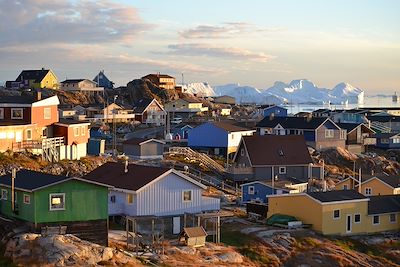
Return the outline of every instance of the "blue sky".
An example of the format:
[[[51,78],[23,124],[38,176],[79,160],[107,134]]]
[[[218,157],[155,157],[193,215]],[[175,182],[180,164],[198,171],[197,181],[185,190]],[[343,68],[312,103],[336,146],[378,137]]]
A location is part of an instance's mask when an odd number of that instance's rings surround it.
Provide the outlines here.
[[[101,0],[97,1],[39,0],[12,1],[0,0],[0,16],[4,18],[0,25],[0,81],[15,79],[21,69],[48,67],[53,69],[61,81],[65,78],[93,78],[100,69],[104,69],[107,75],[119,85],[123,85],[150,72],[165,72],[180,78],[183,72],[186,82],[206,81],[213,85],[237,83],[266,89],[278,80],[288,82],[294,79],[307,78],[319,86],[330,88],[343,81],[364,89],[369,93],[391,93],[399,88],[400,82],[400,1],[316,0],[244,1],[209,0],[197,1],[153,1],[149,0],[131,1]]]

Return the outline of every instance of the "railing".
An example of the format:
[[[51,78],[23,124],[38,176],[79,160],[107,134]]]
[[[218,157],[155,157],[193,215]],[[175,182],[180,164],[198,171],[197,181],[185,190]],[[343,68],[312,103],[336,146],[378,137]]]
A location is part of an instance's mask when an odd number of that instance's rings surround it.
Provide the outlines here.
[[[26,141],[17,142],[13,142],[12,145],[12,150],[15,151],[20,151],[26,149],[41,149],[42,147],[42,142],[39,140],[24,140]]]
[[[382,133],[389,133],[391,132],[391,128],[387,126],[380,122],[373,121],[370,123],[371,127],[372,128]]]
[[[54,147],[59,147],[64,145],[65,143],[64,141],[64,137],[55,137],[53,138],[46,138],[42,139],[42,149],[48,149]]]
[[[230,166],[227,170],[228,173],[233,174],[251,174],[253,173],[253,169],[250,167],[242,167]]]

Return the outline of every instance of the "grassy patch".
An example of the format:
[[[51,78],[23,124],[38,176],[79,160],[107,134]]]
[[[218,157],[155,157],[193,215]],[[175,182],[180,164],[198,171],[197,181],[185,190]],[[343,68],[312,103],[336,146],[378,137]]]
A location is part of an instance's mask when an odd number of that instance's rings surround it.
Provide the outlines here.
[[[270,257],[269,254],[260,254],[255,247],[245,247],[240,249],[239,248],[240,253],[253,261],[258,262],[264,264],[269,264],[276,261],[276,259]]]
[[[228,245],[237,247],[241,247],[246,245],[247,244],[252,241],[252,238],[248,235],[244,234],[239,231],[231,231],[227,229],[221,228],[221,242]]]

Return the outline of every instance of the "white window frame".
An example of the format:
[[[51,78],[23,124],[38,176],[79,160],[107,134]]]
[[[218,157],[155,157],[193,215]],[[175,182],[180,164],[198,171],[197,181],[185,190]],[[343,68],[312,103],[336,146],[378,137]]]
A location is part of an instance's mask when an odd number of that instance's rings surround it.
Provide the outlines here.
[[[80,128],[81,127],[75,127],[73,128],[74,130],[74,136],[77,137],[79,136]]]
[[[240,153],[242,157],[243,155],[244,157],[244,149],[242,148]]]
[[[186,203],[194,201],[193,200],[193,190],[183,190],[182,193],[182,201]],[[190,200],[185,200],[185,192],[190,192]]]
[[[333,209],[333,213],[332,216],[334,220],[339,220],[341,216],[341,214],[340,209],[335,209],[334,211]],[[335,217],[335,211],[338,211],[339,213],[338,217]]]
[[[396,223],[397,221],[397,214],[393,213],[389,214],[389,222],[392,223]],[[393,221],[391,216],[394,216],[394,220]]]
[[[8,198],[8,190],[6,189],[1,189],[1,194],[0,199],[3,200],[7,200]]]
[[[286,174],[286,167],[284,166],[280,166],[279,169],[279,174]]]
[[[44,119],[51,119],[51,108],[47,107],[45,108],[44,109]]]
[[[65,193],[52,193],[50,194],[49,195],[49,210],[52,211],[59,211],[67,209],[65,207],[66,203],[65,198]],[[61,208],[52,208],[52,199],[53,195],[54,197],[59,196],[63,197],[62,198],[63,203],[63,207]]]
[[[361,224],[361,214],[360,213],[356,213],[355,215],[354,213],[354,223],[357,224]],[[356,220],[356,216],[359,216],[360,221],[359,219],[358,223]]]
[[[325,138],[334,138],[334,130],[330,129],[325,129]]]
[[[4,119],[4,108],[0,108],[0,119]]]
[[[380,216],[379,215],[376,215],[372,216],[372,224],[375,225],[379,225],[380,223]],[[374,218],[377,217],[378,218],[378,222],[377,223],[373,222],[375,221]]]
[[[255,194],[255,190],[254,186],[248,186],[248,194],[250,195],[254,195]]]
[[[372,194],[372,188],[370,187],[366,187],[364,191],[365,191],[365,195],[367,196],[371,196]]]
[[[33,133],[32,129],[26,129],[26,134],[25,132],[26,136],[26,140],[32,140],[32,133]],[[30,132],[30,136],[29,138],[28,132]]]
[[[23,108],[11,108],[11,119],[15,119],[22,120],[23,118]],[[21,111],[21,117],[14,117],[13,115],[14,111]]]
[[[340,130],[340,139],[342,140],[346,139],[347,133],[347,131],[345,130]]]
[[[30,201],[31,197],[29,194],[23,194],[23,203],[26,204],[31,204],[31,199]],[[28,201],[26,201],[26,196],[28,199]]]
[[[85,126],[81,126],[81,136],[85,136],[86,134],[85,135],[86,127]]]

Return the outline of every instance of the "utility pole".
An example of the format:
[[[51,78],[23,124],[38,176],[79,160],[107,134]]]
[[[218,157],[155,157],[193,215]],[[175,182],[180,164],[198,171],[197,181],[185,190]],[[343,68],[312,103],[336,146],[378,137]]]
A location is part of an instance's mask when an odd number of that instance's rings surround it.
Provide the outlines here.
[[[16,169],[14,168],[12,169],[11,186],[11,200],[12,210],[14,213],[15,209],[15,183],[16,173]]]
[[[114,95],[114,102],[113,100],[114,106],[112,111],[113,113],[113,120],[112,118],[113,124],[113,155],[114,157],[118,156],[115,154],[117,154],[116,147],[116,128],[115,115],[116,111],[115,106],[115,102],[118,96],[119,95]]]

